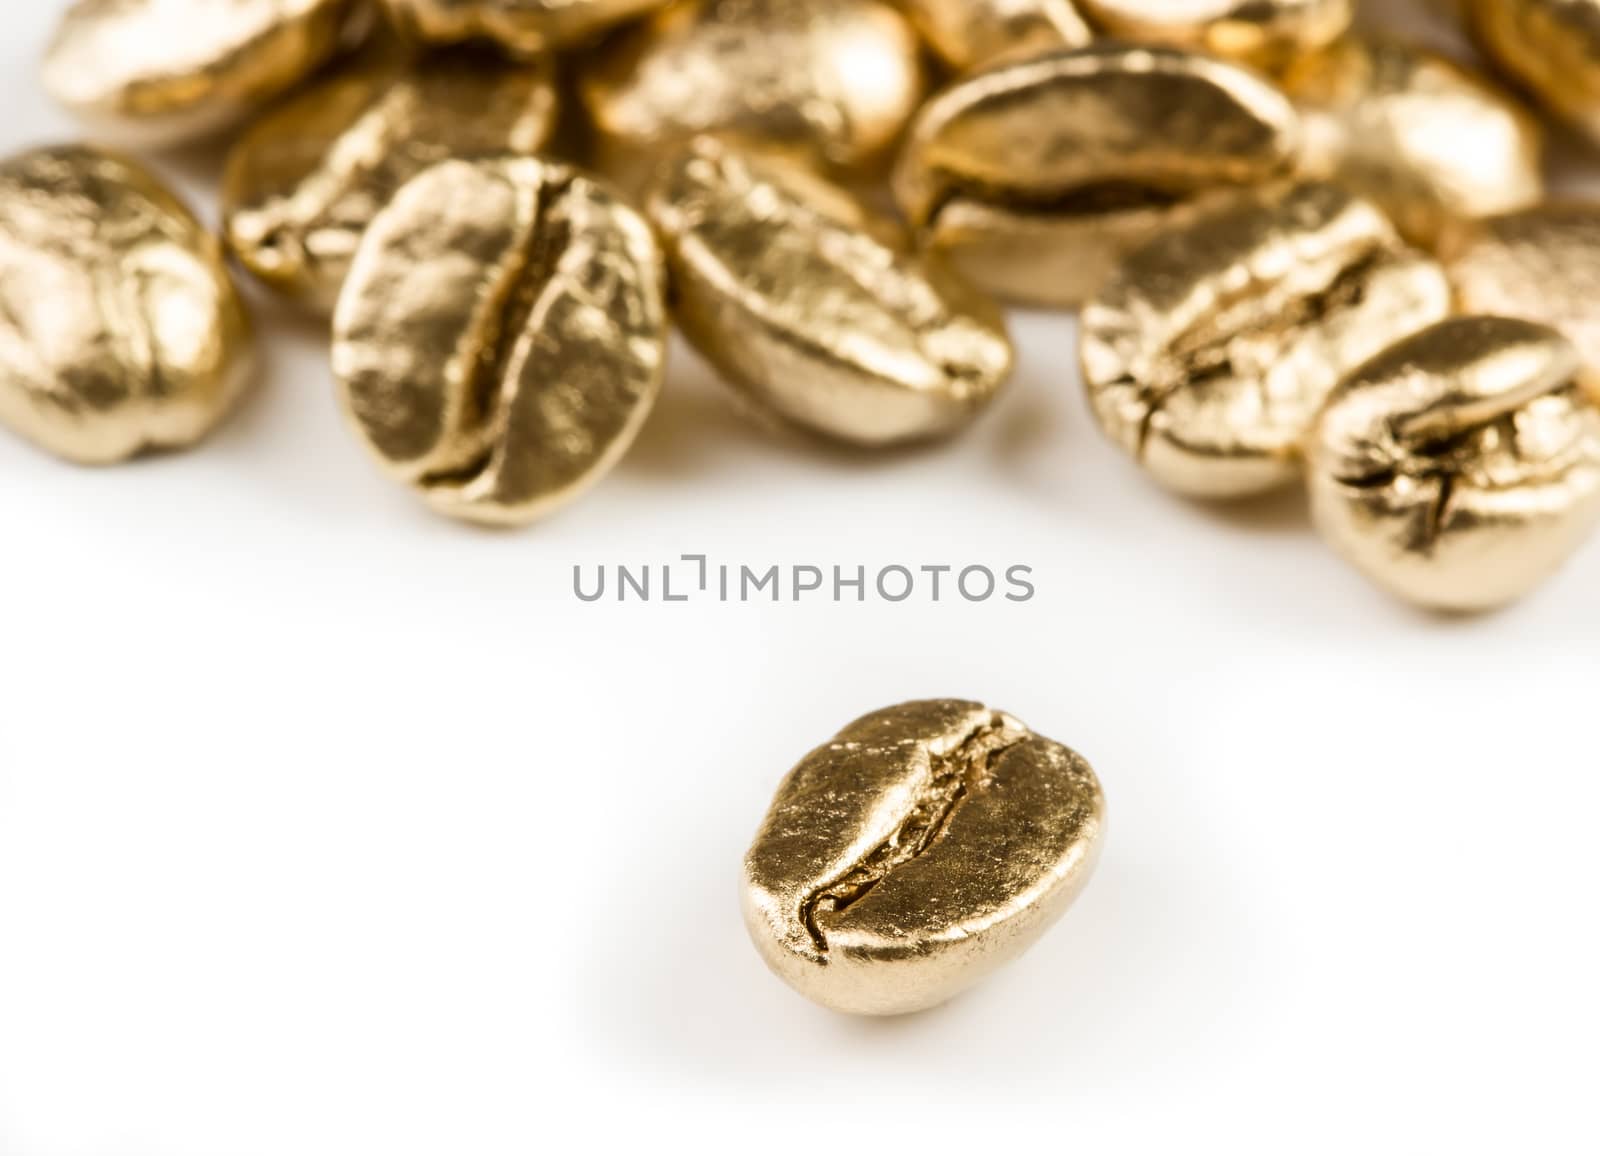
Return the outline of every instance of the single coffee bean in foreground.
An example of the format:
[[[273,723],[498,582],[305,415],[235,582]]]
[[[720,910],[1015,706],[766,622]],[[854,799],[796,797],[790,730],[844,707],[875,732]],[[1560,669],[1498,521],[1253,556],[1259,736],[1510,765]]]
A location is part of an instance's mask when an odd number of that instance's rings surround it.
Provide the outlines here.
[[[595,36],[610,27],[663,6],[666,0],[381,0],[390,18],[403,35],[429,43],[448,44],[477,40],[492,42],[511,53],[525,56],[580,43]]]
[[[1075,307],[1095,291],[1128,251],[1208,194],[1288,175],[1298,146],[1298,119],[1286,98],[1263,79],[1232,64],[1174,49],[1097,45],[1082,50],[1049,52],[979,70],[924,104],[907,137],[894,176],[895,197],[927,248],[943,254],[972,282],[1005,299],[1040,305]]]
[[[1266,492],[1300,476],[1300,447],[1325,399],[1341,377],[1395,341],[1450,314],[1450,285],[1436,260],[1404,245],[1388,220],[1371,204],[1329,183],[1312,182],[1242,192],[1153,239],[1133,254],[1083,313],[1080,327],[1083,373],[1093,412],[1105,432],[1169,489],[1198,498],[1235,498]]]
[[[500,526],[529,523],[568,501],[607,471],[629,447],[656,400],[663,374],[666,330],[661,256],[645,220],[602,184],[573,170],[527,157],[504,156],[442,162],[413,178],[375,218],[357,253],[334,317],[334,369],[348,415],[386,472],[413,487],[440,513]]]
[[[1484,54],[1545,106],[1592,139],[1600,142],[1600,0],[1463,0],[1468,25]]]
[[[682,0],[615,38],[578,71],[578,81],[596,138],[596,160],[602,170],[632,189],[644,184],[659,157],[698,133],[716,133],[763,147],[788,150],[838,172],[859,172],[883,159],[922,98],[926,81],[920,42],[903,14],[879,0]]]
[[[1080,47],[1089,43],[1092,34],[1071,0],[903,0],[903,6],[924,38],[948,67],[962,72],[1002,56],[1060,47]]]
[[[1543,128],[1507,91],[1442,56],[1395,41],[1346,39],[1297,61],[1283,77],[1284,88],[1301,111],[1308,148],[1301,172],[1332,178],[1370,199],[1386,211],[1409,240],[1430,247],[1447,221],[1515,210],[1537,203],[1543,196]]]
[[[1104,825],[1104,796],[1091,766],[1071,749],[1033,733],[1015,718],[972,702],[937,700],[908,703],[863,716],[805,757],[784,779],[744,861],[741,895],[745,921],[758,950],[773,971],[804,996],[838,1011],[883,1015],[913,1012],[940,1004],[1026,950],[1063,913],[1087,881],[1096,861]]]
[[[1355,0],[1079,0],[1082,9],[1105,33],[1125,40],[1169,43],[1271,68],[1302,52],[1330,43],[1351,25]]]
[[[151,450],[183,448],[201,439],[223,419],[250,382],[256,362],[249,321],[225,267],[220,244],[152,174],[133,161],[82,146],[35,150],[0,163],[0,422],[60,457],[86,464],[108,464]]]
[[[1461,307],[1465,312],[1519,317],[1553,326],[1576,345],[1586,367],[1588,384],[1600,384],[1600,203],[1560,202],[1460,224],[1446,232],[1439,250]]]
[[[169,145],[209,135],[239,120],[310,75],[335,53],[355,5],[351,0],[77,0],[64,15],[44,60],[44,84],[62,105],[130,144]]]
[[[1491,610],[1521,597],[1557,570],[1600,520],[1600,412],[1580,387],[1581,362],[1576,349],[1555,330],[1523,320],[1479,316],[1453,318],[1408,337],[1359,368],[1332,395],[1311,440],[1309,477],[1314,519],[1327,541],[1378,584],[1424,607],[1450,612]]]
[[[548,143],[557,118],[553,68],[541,61],[514,64],[464,48],[415,60],[392,50],[350,62],[278,106],[243,135],[231,151],[223,185],[224,230],[232,250],[251,272],[276,290],[322,313],[332,310],[359,241],[373,217],[406,181],[431,165],[452,157],[500,153],[532,154]]]
[[[798,427],[862,446],[890,444],[943,436],[964,427],[992,398],[1008,376],[1014,357],[999,308],[946,270],[939,260],[912,254],[895,223],[792,160],[753,153],[703,137],[668,163],[648,202],[671,268],[677,319],[690,340],[747,398]]]

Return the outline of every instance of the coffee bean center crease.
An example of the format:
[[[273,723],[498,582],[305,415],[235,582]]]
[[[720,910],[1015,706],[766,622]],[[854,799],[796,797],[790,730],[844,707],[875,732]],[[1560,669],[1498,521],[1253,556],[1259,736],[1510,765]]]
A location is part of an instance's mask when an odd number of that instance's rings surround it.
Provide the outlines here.
[[[1338,312],[1362,305],[1372,276],[1391,258],[1386,249],[1369,245],[1354,249],[1335,261],[1331,278],[1311,285],[1283,285],[1257,275],[1229,291],[1214,311],[1198,319],[1195,325],[1174,339],[1165,364],[1152,376],[1147,395],[1147,407],[1139,426],[1137,456],[1143,458],[1153,427],[1167,402],[1183,388],[1203,388],[1207,382],[1235,380],[1253,383],[1264,414],[1272,414],[1281,407],[1267,370],[1279,360],[1285,347]],[[1262,302],[1283,296],[1276,308],[1262,308]],[[1126,375],[1117,384],[1139,386],[1134,379]],[[1319,276],[1314,265],[1306,273]]]
[[[962,736],[947,752],[933,752],[930,778],[911,804],[898,828],[854,865],[804,897],[800,914],[822,964],[827,962],[829,948],[825,927],[829,918],[846,912],[894,871],[927,852],[941,837],[957,810],[973,793],[985,789],[996,761],[1007,750],[1026,739],[1029,733],[997,712]],[[859,743],[838,744],[845,749],[861,747]],[[916,739],[899,745],[917,747]]]

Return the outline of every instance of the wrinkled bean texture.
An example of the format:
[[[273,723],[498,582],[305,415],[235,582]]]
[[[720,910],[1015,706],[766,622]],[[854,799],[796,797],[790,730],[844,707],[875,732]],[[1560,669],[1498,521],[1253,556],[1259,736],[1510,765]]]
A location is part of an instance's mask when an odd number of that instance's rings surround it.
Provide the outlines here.
[[[357,254],[334,318],[334,369],[352,425],[389,475],[414,487],[434,509],[469,521],[508,525],[528,523],[564,504],[610,469],[633,441],[660,391],[666,334],[660,254],[645,221],[604,186],[570,169],[521,156],[442,162],[411,180],[375,219]]]
[[[703,139],[669,164],[650,199],[650,213],[664,239],[673,278],[677,317],[686,333],[706,357],[751,400],[797,426],[848,442],[877,445],[938,437],[963,427],[991,400],[1010,372],[1013,354],[999,310],[932,259],[912,254],[892,222],[796,164]]]
[[[865,715],[805,757],[784,779],[744,861],[742,895],[745,922],[761,955],[776,974],[805,996],[836,1010],[866,1014],[903,1014],[940,1004],[1028,948],[1069,905],[1087,881],[1096,860],[1104,824],[1104,798],[1091,766],[1073,750],[1033,733],[1017,719],[973,702],[934,700],[904,704]]]
[[[1082,365],[1092,410],[1106,433],[1163,484],[1180,493],[1213,499],[1249,496],[1292,482],[1299,476],[1299,449],[1322,403],[1341,376],[1394,341],[1449,315],[1452,295],[1437,262],[1405,246],[1377,208],[1329,183],[1313,182],[1241,193],[1135,251],[1081,318]]]
[[[557,118],[553,71],[544,63],[507,64],[475,52],[455,51],[416,60],[386,54],[341,68],[277,107],[243,135],[231,151],[223,185],[224,230],[232,250],[251,272],[276,290],[322,313],[331,311],[362,236],[375,215],[411,177],[444,159],[492,153],[533,154],[549,141]]]
[[[1457,612],[1483,611],[1514,601],[1554,573],[1600,521],[1600,412],[1579,387],[1580,362],[1577,350],[1554,330],[1522,320],[1479,316],[1452,318],[1401,341],[1361,367],[1338,387],[1320,418],[1310,448],[1310,488],[1314,518],[1326,539],[1352,563],[1389,591],[1428,608]]]

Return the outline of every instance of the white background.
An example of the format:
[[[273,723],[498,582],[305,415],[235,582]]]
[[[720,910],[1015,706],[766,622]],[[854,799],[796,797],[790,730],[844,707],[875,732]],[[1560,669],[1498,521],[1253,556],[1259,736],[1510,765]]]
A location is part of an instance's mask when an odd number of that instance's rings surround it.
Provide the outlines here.
[[[748,426],[681,349],[663,401],[634,453],[598,490],[551,522],[515,535],[481,533],[434,518],[372,471],[336,416],[319,328],[261,308],[268,380],[235,420],[200,452],[103,472],[74,469],[0,436],[0,1151],[6,1156],[480,1156],[584,1148],[603,1137],[770,1150],[904,1150],[1014,1132],[1048,1151],[1594,1151],[1596,1069],[1600,542],[1526,603],[1494,618],[1440,622],[1391,602],[1328,553],[1309,529],[1297,494],[1234,512],[1188,506],[1159,493],[1093,431],[1079,393],[1070,320],[1019,318],[1022,365],[1011,392],[967,438],[931,451],[873,461],[821,452]],[[810,1006],[769,976],[746,942],[736,906],[737,862],[779,778],[807,749],[864,710],[916,696],[977,696],[1083,751],[1101,771],[1111,823],[1100,873],[1065,919],[1021,961],[942,1010],[896,1021],[853,1021]],[[690,551],[737,565],[1031,564],[1039,592],[1032,603],[580,605],[570,592],[573,564],[662,563]],[[5,148],[75,135],[34,86],[34,63],[60,4],[8,7],[0,127]],[[170,165],[209,206],[204,156]]]

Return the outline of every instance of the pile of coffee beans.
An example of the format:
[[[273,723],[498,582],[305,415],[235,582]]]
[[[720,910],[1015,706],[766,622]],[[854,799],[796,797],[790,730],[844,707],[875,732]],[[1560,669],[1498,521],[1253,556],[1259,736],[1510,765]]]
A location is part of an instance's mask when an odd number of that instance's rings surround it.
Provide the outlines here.
[[[868,449],[953,437],[1002,395],[1013,361],[1002,305],[1080,310],[1079,357],[1092,419],[1158,483],[1192,500],[1225,501],[1301,485],[1327,541],[1380,584],[1425,607],[1470,612],[1510,603],[1555,571],[1600,519],[1600,206],[1546,201],[1541,111],[1600,141],[1600,0],[1465,0],[1450,6],[1481,52],[1472,62],[1356,28],[1349,0],[252,0],[76,0],[65,13],[43,68],[49,90],[117,149],[225,139],[221,237],[214,237],[140,162],[96,144],[38,148],[0,163],[0,422],[60,457],[97,465],[195,444],[222,420],[253,379],[252,332],[227,262],[331,325],[333,373],[352,428],[383,470],[448,516],[523,525],[569,501],[624,456],[664,385],[669,324],[675,323],[757,418]]]

